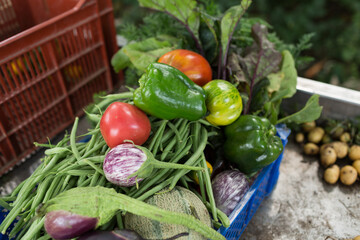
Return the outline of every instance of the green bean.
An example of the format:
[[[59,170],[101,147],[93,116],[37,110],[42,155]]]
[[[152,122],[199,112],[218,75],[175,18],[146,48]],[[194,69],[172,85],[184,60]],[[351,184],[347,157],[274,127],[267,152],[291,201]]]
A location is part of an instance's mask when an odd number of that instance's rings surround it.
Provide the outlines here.
[[[203,128],[202,130],[201,139],[198,147],[191,157],[184,163],[188,165],[193,165],[193,163],[197,161],[203,152],[206,146],[207,142],[207,133],[206,129]],[[181,169],[183,170],[179,170],[175,175],[173,181],[170,186],[170,189],[173,189],[180,178],[181,176],[185,175],[188,171],[189,170]]]
[[[71,131],[70,140],[71,149],[75,157],[78,161],[81,159],[79,152],[76,146],[76,139],[75,139],[77,127],[78,127],[79,118],[77,117],[76,117],[74,122],[73,127]]]
[[[120,212],[119,211],[116,215],[117,225],[118,229],[122,230],[123,228],[124,230],[124,226],[122,217],[122,213]]]
[[[71,152],[71,150],[67,148],[63,147],[55,147],[53,148],[52,148],[45,150],[44,154],[49,156],[52,155],[59,154],[63,154],[67,152]]]
[[[129,188],[125,187],[119,187],[119,191],[120,190],[125,193],[127,194],[125,195],[128,195],[130,191]]]
[[[56,196],[56,188],[60,188],[61,190],[62,185],[59,183],[65,178],[61,176],[55,176],[53,180],[44,197],[42,203],[44,203],[48,200],[51,199],[55,194]]]
[[[98,125],[93,129],[90,129],[85,133],[78,136],[78,138],[82,138],[88,136],[93,136],[99,133],[100,133],[100,129]],[[88,143],[89,142],[80,142],[78,143],[85,144],[87,147]]]
[[[12,195],[8,196],[1,197],[2,200],[6,202],[11,202],[15,200],[17,198],[14,196],[10,196]]]
[[[64,191],[72,188],[76,185],[77,181],[73,176],[69,181],[69,182],[65,187],[65,188],[60,191],[62,192]]]
[[[107,181],[105,176],[103,175],[100,179],[98,183],[98,186],[104,186]]]
[[[90,166],[97,172],[98,172],[102,175],[104,175],[104,173],[103,169],[100,168],[93,163],[85,159],[83,160],[82,161],[86,163]]]
[[[156,118],[155,119],[151,121],[151,127],[155,129],[159,128],[162,124],[163,126],[164,121],[167,122],[169,122],[173,120],[169,120]]]
[[[51,181],[53,180],[54,176],[49,176],[51,177],[47,177],[44,181],[39,184],[36,190],[36,194],[34,198],[33,202],[31,206],[31,209],[33,209],[38,206],[43,199],[47,190],[48,190],[48,186],[49,186]]]
[[[25,223],[25,227],[24,225],[20,232],[16,237],[17,240],[20,239],[22,240],[22,238],[26,232],[27,232],[30,227],[32,223],[33,222],[29,221]]]
[[[161,140],[161,144],[164,144],[175,134],[173,130],[172,129],[168,129],[164,132],[163,136]],[[185,121],[187,120],[184,119],[176,119],[174,124],[176,128],[179,128],[180,124],[184,122]]]
[[[19,191],[22,189],[25,184],[27,180],[25,180],[21,182],[13,191],[10,195],[10,197],[16,197],[17,194],[18,196]]]
[[[98,155],[100,156],[96,156],[85,158],[78,162],[79,165],[86,165],[87,163],[83,161],[86,160],[91,161],[93,163],[99,164],[103,163],[104,159],[105,159],[105,155]]]
[[[61,188],[63,191],[68,184],[71,177],[72,179],[72,176],[71,175],[67,175],[66,177],[65,175],[65,178],[62,184],[62,188]]]
[[[7,216],[3,221],[0,226],[1,233],[4,235],[6,231],[12,223],[21,212],[24,206],[26,206],[30,200],[31,199],[25,199],[20,205],[15,207],[9,212]]]
[[[105,144],[102,148],[100,152],[100,154],[102,154],[107,155],[107,154],[110,150],[110,148]]]
[[[164,132],[166,126],[168,122],[168,120],[162,120],[161,123],[160,127],[158,128],[156,132],[152,138],[152,139],[148,147],[148,150],[154,154],[156,153],[160,142],[159,139],[160,138],[161,138]]]
[[[203,152],[201,159],[202,159],[202,166],[205,167],[206,171],[204,173],[204,180],[207,194],[211,207],[213,218],[216,222],[218,220],[217,218],[216,205],[214,197],[212,190],[212,185],[211,183],[209,171],[208,171],[205,157]]]
[[[44,167],[41,171],[41,173],[48,172],[58,163],[58,160],[60,160],[60,156],[58,155],[54,155],[54,157],[46,164],[45,162]]]
[[[39,174],[40,175],[35,175],[29,176],[31,177],[27,179],[26,182],[23,187],[19,192],[18,196],[14,202],[14,206],[15,206],[22,203],[28,196],[35,187],[40,181],[43,177],[43,176]]]
[[[173,178],[169,178],[167,179],[158,185],[147,191],[145,193],[138,197],[135,198],[142,201],[143,201],[149,197],[163,189],[170,184]]]
[[[55,145],[58,147],[60,147],[66,145],[69,140],[70,140],[70,136],[67,132],[67,130],[63,138],[64,139],[62,139]]]
[[[99,230],[105,231],[109,230],[113,230],[116,224],[117,224],[117,220],[115,216],[111,219],[111,220],[99,227]]]
[[[91,178],[87,178],[87,179],[81,182],[76,186],[79,187],[84,187],[89,186],[90,182],[91,182]]]
[[[98,181],[100,175],[101,175],[97,170],[94,175],[91,179],[89,186],[92,187],[97,185],[97,181]]]
[[[73,175],[75,176],[79,176],[78,180],[77,181],[77,186],[78,186],[83,182],[85,181],[88,174],[83,174],[85,175],[78,174],[80,175]],[[76,171],[83,172],[82,170],[74,170]],[[71,175],[73,174],[68,174]]]
[[[132,99],[133,97],[133,93],[131,92],[121,92],[123,93],[113,94],[109,94],[105,96],[101,97],[101,98],[105,99],[96,105],[101,108],[105,107],[114,101],[117,101],[121,99]]]
[[[51,144],[47,144],[35,142],[33,143],[36,147],[40,147],[53,148],[57,146]]]
[[[99,114],[91,113],[84,110],[83,111],[85,112],[86,116],[90,121],[99,123],[101,119],[101,115]]]
[[[24,212],[29,209],[32,204],[32,202],[34,199],[36,193],[34,192],[23,202],[27,204],[25,204],[21,206],[21,211]]]
[[[14,226],[9,234],[9,237],[10,239],[14,237],[24,226],[27,222],[25,221],[24,220],[26,216],[24,215],[22,216],[21,216],[17,223]]]
[[[206,198],[205,187],[203,173],[201,172],[197,172],[197,173],[199,184],[201,196],[202,201],[205,202],[206,202]]]
[[[0,199],[0,206],[1,206],[6,209],[9,210],[13,209],[12,208],[8,203],[1,198]]]
[[[168,125],[170,128],[171,129],[174,131],[175,135],[175,141],[176,139],[179,144],[180,144],[182,140],[181,135],[177,128],[170,122],[169,121]]]
[[[90,156],[98,151],[100,151],[98,150],[105,146],[107,149],[107,146],[105,142],[106,141],[102,141],[99,143],[94,145],[94,147],[88,151],[84,153],[83,157],[82,158],[84,159],[90,157]]]
[[[219,219],[224,227],[226,227],[226,228],[230,226],[230,221],[227,215],[223,212],[217,208],[216,209],[216,214],[217,214]],[[206,201],[205,204],[205,206],[209,209],[207,210],[211,211],[211,207],[210,203]]]
[[[199,124],[200,123],[194,122],[192,126],[193,143],[193,151],[194,153],[197,148],[198,148],[200,139],[199,136],[200,138],[200,133],[201,125]]]
[[[160,159],[162,162],[171,151],[171,149],[173,149],[177,141],[176,137],[175,139],[174,137],[168,144],[161,155]],[[182,132],[179,134],[184,134],[186,131],[188,122],[184,121],[182,125],[181,126],[179,131]],[[180,137],[181,139],[181,136]]]
[[[58,175],[65,174],[69,171],[75,169],[77,169],[79,166],[80,165],[79,162],[69,162],[72,164],[66,164],[60,168],[58,169],[57,173],[53,173]],[[84,166],[83,164],[82,166]]]
[[[98,132],[100,131],[98,131],[94,134],[92,134],[92,136],[90,140],[87,145],[86,150],[87,151],[88,151],[93,148],[94,145],[98,137]],[[99,121],[96,126],[95,129],[97,130],[101,130],[99,129],[100,123],[100,121]]]
[[[188,189],[189,187],[186,180],[184,180],[186,179],[182,177],[181,179],[180,177],[180,181],[184,187]]]
[[[36,240],[47,240],[51,239],[50,235],[46,234],[43,236],[42,236]]]
[[[43,218],[36,218],[26,233],[21,239],[24,240],[31,240],[36,235],[38,231],[40,231],[44,224],[45,217],[41,217]]]

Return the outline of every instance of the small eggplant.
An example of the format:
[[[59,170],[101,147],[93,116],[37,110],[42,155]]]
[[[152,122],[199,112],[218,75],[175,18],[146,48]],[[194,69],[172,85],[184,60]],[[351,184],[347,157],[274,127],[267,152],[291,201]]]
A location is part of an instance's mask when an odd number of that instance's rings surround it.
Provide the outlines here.
[[[107,154],[104,160],[103,167],[104,173],[107,180],[112,183],[124,187],[128,187],[133,186],[137,183],[141,181],[145,178],[150,176],[154,168],[166,168],[183,169],[199,171],[200,170],[204,170],[204,168],[181,164],[172,163],[159,161],[155,159],[153,155],[147,148],[129,143],[124,143],[126,144],[121,144],[111,149]]]
[[[228,216],[229,216],[239,202],[249,189],[249,183],[245,174],[238,170],[234,169],[232,170],[227,170],[222,172],[215,176],[215,177],[212,181],[212,186],[214,197],[216,204],[216,206]]]
[[[95,228],[98,222],[98,218],[83,216],[66,211],[62,210],[55,210],[57,211],[52,211],[46,214],[45,219],[44,226],[46,231],[52,238],[60,240],[63,239],[70,239],[78,236],[82,234]]]
[[[139,182],[143,180],[142,178],[136,178],[136,176],[130,177],[129,176],[139,170],[143,163],[146,161],[147,157],[145,153],[140,149],[129,143],[130,144],[121,144],[111,149],[106,156],[104,160],[103,167],[104,173],[107,180],[116,185],[125,187],[134,186],[136,183],[136,181]]]
[[[123,229],[123,230],[106,231],[102,231],[96,230],[88,232],[78,238],[78,240],[144,240],[139,234],[134,231],[130,230]]]

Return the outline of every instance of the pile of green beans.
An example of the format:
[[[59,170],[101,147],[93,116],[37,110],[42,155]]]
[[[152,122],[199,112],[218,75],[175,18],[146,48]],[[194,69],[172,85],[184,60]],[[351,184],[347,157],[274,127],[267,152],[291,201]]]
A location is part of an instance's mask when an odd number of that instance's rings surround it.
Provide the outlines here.
[[[136,186],[128,188],[116,186],[106,180],[102,167],[103,161],[109,149],[100,133],[99,124],[101,114],[90,113],[90,118],[97,122],[97,126],[84,135],[76,137],[78,118],[76,118],[70,135],[66,134],[62,140],[56,145],[46,144],[37,145],[48,147],[42,162],[32,175],[16,187],[10,195],[0,199],[0,204],[10,211],[0,226],[0,232],[4,234],[14,220],[19,219],[8,236],[18,239],[50,239],[43,227],[43,219],[37,218],[36,212],[37,208],[60,193],[71,188],[93,186],[102,186],[112,188],[133,198],[143,200],[160,191],[169,191],[178,184],[191,189],[190,182],[194,181],[187,176],[189,170],[179,169],[156,169],[151,176],[143,180]],[[205,148],[208,142],[208,137],[217,133],[209,123],[203,120],[195,121],[189,121],[185,119],[165,120],[150,117],[152,128],[152,132],[148,140],[143,146],[148,148],[158,160],[207,168],[204,153]],[[200,197],[213,217],[214,226],[229,226],[229,220],[226,215],[216,208],[211,186],[209,171],[197,171],[201,192]],[[111,102],[116,98],[131,103],[131,94],[127,92],[106,97],[101,105]],[[116,217],[101,229],[105,230],[117,227],[122,229],[121,212]],[[78,139],[88,135],[92,136],[88,142],[78,142]]]

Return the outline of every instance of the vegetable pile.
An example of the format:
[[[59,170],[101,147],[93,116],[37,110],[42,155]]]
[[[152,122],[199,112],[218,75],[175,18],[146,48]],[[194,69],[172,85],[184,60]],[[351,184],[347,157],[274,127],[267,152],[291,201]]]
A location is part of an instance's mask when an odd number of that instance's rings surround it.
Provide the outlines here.
[[[42,164],[8,196],[0,199],[0,204],[11,211],[0,225],[0,231],[4,234],[15,219],[19,218],[9,235],[18,239],[89,239],[93,236],[102,236],[106,239],[119,235],[127,235],[129,239],[155,238],[174,239],[187,237],[195,239],[225,239],[215,230],[221,226],[229,227],[229,216],[251,185],[248,179],[276,160],[284,149],[276,131],[275,124],[292,122],[299,123],[316,120],[322,112],[316,95],[311,98],[301,111],[279,119],[280,104],[282,99],[291,97],[296,91],[296,70],[292,54],[286,50],[279,52],[268,39],[266,26],[258,23],[253,23],[251,43],[241,47],[231,45],[235,42],[232,38],[238,30],[238,24],[252,1],[243,0],[240,5],[232,7],[220,16],[212,17],[205,12],[203,7],[192,0],[151,1],[139,0],[142,6],[154,9],[175,17],[188,31],[196,49],[180,49],[172,36],[157,36],[153,38],[128,44],[115,55],[112,62],[115,71],[132,65],[141,73],[137,87],[126,92],[107,95],[86,113],[95,126],[84,135],[76,136],[79,118],[76,118],[70,135],[66,135],[58,144],[36,144],[47,148]],[[212,40],[208,42],[202,41],[204,30]],[[91,136],[88,142],[79,141],[85,136]],[[167,46],[160,49],[155,48],[159,46]]]
[[[359,179],[360,173],[360,131],[358,119],[344,120],[327,119],[322,121],[313,121],[304,123],[297,127],[295,139],[297,142],[303,145],[304,154],[318,156],[322,167],[324,168],[324,173],[323,177],[325,181],[330,184],[335,184],[340,180],[341,183],[348,186],[354,184]]]

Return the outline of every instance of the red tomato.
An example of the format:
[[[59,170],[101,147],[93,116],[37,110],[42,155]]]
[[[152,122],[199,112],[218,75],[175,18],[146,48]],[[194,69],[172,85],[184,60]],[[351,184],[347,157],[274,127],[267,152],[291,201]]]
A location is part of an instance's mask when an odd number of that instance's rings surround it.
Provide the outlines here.
[[[212,80],[212,71],[209,63],[204,57],[199,54],[192,51],[181,49],[176,49],[165,54],[159,58],[158,62],[167,64],[172,66],[176,68],[182,72],[188,77],[195,83],[201,86],[205,85],[208,82]]]
[[[146,114],[141,110],[135,106],[127,103],[119,102],[114,102],[107,108],[102,117],[100,121],[100,130],[103,137],[109,147],[112,148],[120,144],[124,143],[124,140],[129,140],[133,141],[137,145],[142,145],[148,138],[150,134],[151,129],[151,125],[149,120]]]

